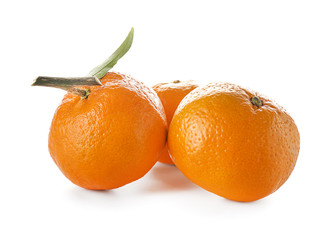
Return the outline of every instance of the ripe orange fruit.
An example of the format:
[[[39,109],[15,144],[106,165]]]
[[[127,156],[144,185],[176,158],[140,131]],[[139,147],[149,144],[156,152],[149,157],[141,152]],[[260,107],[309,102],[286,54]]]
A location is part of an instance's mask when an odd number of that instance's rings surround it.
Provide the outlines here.
[[[174,163],[190,180],[208,191],[229,199],[237,201],[253,201],[264,197],[276,191],[289,177],[295,165],[298,156],[300,145],[300,138],[298,130],[293,120],[284,109],[272,101],[256,92],[250,91],[233,84],[214,83],[203,87],[197,88],[187,95],[179,105],[171,123],[168,136],[168,143]]]
[[[107,74],[100,80],[104,85],[88,87],[91,91],[86,99],[71,93],[66,94],[61,104],[56,111],[51,125],[49,137],[49,150],[53,159],[65,176],[74,183],[84,188],[100,190],[117,188],[140,178],[148,172],[156,162],[166,142],[167,126],[165,114],[161,103],[156,93],[150,88],[130,77],[122,74],[112,72]],[[84,87],[79,89],[88,89]]]
[[[161,83],[157,84],[152,87],[156,92],[162,103],[165,110],[168,126],[171,122],[175,111],[177,107],[183,98],[190,92],[194,89],[198,87],[193,81],[182,81],[176,80],[169,83]],[[174,164],[169,155],[167,143],[158,161],[167,164]]]

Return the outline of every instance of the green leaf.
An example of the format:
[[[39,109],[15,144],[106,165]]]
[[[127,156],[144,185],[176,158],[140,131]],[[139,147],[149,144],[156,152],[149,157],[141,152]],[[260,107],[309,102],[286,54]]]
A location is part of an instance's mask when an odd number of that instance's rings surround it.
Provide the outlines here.
[[[116,64],[118,60],[124,56],[127,53],[131,46],[133,41],[134,33],[134,28],[131,28],[131,30],[128,35],[124,41],[116,51],[107,59],[101,64],[96,67],[92,70],[90,72],[87,76],[94,76],[100,79],[105,76],[108,71]]]

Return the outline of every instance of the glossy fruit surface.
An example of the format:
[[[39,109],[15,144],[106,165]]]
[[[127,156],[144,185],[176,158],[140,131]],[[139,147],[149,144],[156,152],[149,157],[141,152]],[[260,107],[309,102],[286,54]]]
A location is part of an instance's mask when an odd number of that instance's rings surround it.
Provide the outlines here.
[[[206,86],[197,88],[187,95],[180,104],[174,116],[169,130],[168,141],[171,155],[176,166],[192,181],[208,191],[229,199],[239,201],[253,201],[264,197],[276,191],[289,177],[296,163],[300,146],[300,138],[298,130],[293,120],[284,109],[272,101],[256,92],[250,91],[233,84],[213,83]]]
[[[156,92],[162,103],[165,110],[168,125],[168,127],[173,117],[174,113],[182,99],[190,92],[199,86],[193,82],[195,81],[182,81],[176,80],[168,83],[161,83],[157,84],[152,87]],[[174,164],[169,155],[168,146],[166,145],[158,161],[163,163],[170,164]]]
[[[71,93],[66,94],[55,114],[51,125],[49,137],[49,150],[53,159],[65,176],[74,183],[84,188],[100,190],[117,188],[140,178],[146,174],[156,162],[165,144],[167,132],[167,126],[165,114],[161,103],[155,92],[143,84],[126,75],[111,72],[106,74],[101,80],[103,86],[89,87],[91,91],[87,99],[82,99],[78,96]]]

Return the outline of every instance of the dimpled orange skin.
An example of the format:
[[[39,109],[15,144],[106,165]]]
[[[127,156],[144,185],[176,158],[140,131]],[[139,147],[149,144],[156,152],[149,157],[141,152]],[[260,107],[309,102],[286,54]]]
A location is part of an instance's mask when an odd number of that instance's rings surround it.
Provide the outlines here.
[[[277,104],[255,92],[250,91],[233,84],[215,83],[196,89],[187,95],[180,104],[171,123],[168,136],[168,142],[173,161],[180,171],[193,182],[211,192],[231,200],[248,202],[260,199],[276,191],[289,177],[296,163],[300,146],[300,138],[298,130],[292,118]],[[249,99],[257,95],[263,102],[263,106],[259,107],[253,105]]]
[[[161,83],[157,84],[152,87],[156,92],[162,103],[165,110],[168,125],[168,127],[173,117],[174,113],[182,99],[191,91],[199,86],[193,82],[195,81],[182,81],[177,80],[167,83]],[[174,164],[172,160],[169,155],[169,152],[167,143],[158,161],[167,164]]]
[[[49,150],[52,157],[64,175],[74,183],[86,189],[103,190],[117,188],[140,178],[146,174],[156,162],[166,142],[167,126],[165,114],[161,103],[155,92],[143,84],[126,75],[111,72],[106,74],[101,80],[103,86],[90,87],[91,93],[87,99],[82,99],[74,94],[68,93],[56,111],[51,125],[49,137]]]

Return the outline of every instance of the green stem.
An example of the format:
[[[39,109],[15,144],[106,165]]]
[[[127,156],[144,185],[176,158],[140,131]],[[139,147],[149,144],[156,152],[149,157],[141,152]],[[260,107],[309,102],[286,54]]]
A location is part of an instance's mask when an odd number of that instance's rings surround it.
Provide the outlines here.
[[[79,86],[98,86],[102,85],[98,78],[96,77],[83,77],[71,78],[51,77],[40,76],[36,78],[32,84],[32,86],[36,86],[53,87],[65,90],[77,95],[84,99],[88,97],[91,91],[88,89],[81,89],[76,87]]]
[[[50,77],[40,76],[36,78],[32,85],[33,86],[40,86],[53,87],[65,90],[77,95],[84,99],[88,97],[91,91],[92,90],[86,89],[81,89],[76,86],[95,86],[102,85],[99,79],[105,76],[105,75],[117,62],[120,59],[127,53],[131,46],[133,41],[134,31],[133,27],[126,38],[117,50],[107,59],[103,63],[96,67],[89,73],[87,77],[69,78],[54,77]]]
[[[133,41],[134,33],[134,28],[131,28],[131,30],[124,41],[123,42],[117,50],[107,59],[101,64],[96,67],[89,72],[88,76],[94,76],[100,79],[105,76],[105,75],[117,62],[117,61],[121,58],[127,53],[131,46]]]

